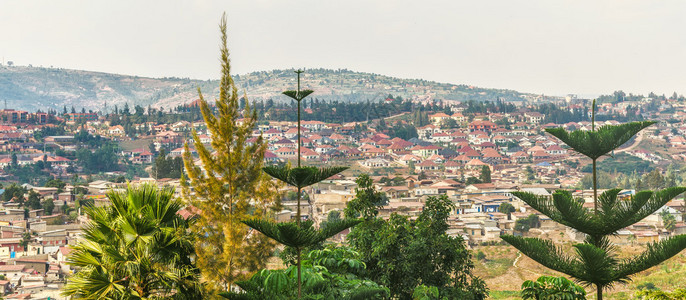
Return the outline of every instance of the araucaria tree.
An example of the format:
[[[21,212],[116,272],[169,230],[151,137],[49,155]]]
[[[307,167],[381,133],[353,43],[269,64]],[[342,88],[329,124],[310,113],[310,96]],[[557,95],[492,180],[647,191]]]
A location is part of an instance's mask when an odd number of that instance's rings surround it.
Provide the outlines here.
[[[221,48],[221,75],[219,97],[216,101],[216,107],[210,106],[199,90],[200,108],[208,130],[212,138],[210,147],[203,145],[197,133],[193,132],[194,145],[199,157],[199,165],[191,154],[189,145],[185,144],[184,165],[190,184],[183,180],[184,188],[184,196],[197,211],[198,221],[193,228],[198,237],[195,243],[198,265],[209,289],[226,290],[237,280],[247,279],[250,273],[262,269],[276,244],[263,235],[250,233],[250,228],[240,221],[255,216],[264,216],[278,200],[274,182],[261,171],[266,144],[260,135],[250,142],[256,123],[256,114],[247,101],[244,110],[239,109],[239,96],[230,72],[229,52],[227,47],[226,18],[224,15],[220,25],[222,43]]]
[[[301,253],[304,248],[318,244],[346,229],[351,227],[361,221],[354,219],[345,219],[328,222],[326,226],[317,229],[311,220],[302,221],[301,206],[302,189],[322,181],[347,169],[347,167],[337,167],[319,168],[302,166],[301,159],[301,128],[300,123],[301,101],[314,91],[300,89],[300,74],[304,71],[298,70],[297,90],[287,91],[282,93],[297,102],[297,109],[298,143],[297,147],[298,153],[297,167],[284,166],[280,167],[274,166],[264,168],[264,172],[277,179],[287,184],[297,188],[297,209],[295,222],[276,223],[270,220],[257,218],[243,221],[249,226],[282,244],[294,248],[296,252],[297,281],[297,298],[302,298],[302,264]]]
[[[185,219],[176,213],[183,207],[183,203],[174,197],[174,191],[170,189],[159,189],[151,184],[138,187],[129,187],[123,192],[110,191],[107,195],[111,202],[111,206],[101,207],[88,206],[83,208],[90,220],[83,228],[83,239],[72,247],[73,251],[68,257],[67,262],[78,269],[77,273],[69,278],[63,290],[64,295],[84,299],[202,299],[199,281],[199,272],[193,263],[193,240],[188,230],[194,219]]]
[[[589,132],[580,130],[568,132],[561,128],[545,130],[556,137],[576,151],[590,158],[593,165],[594,209],[589,211],[567,191],[559,190],[550,197],[521,192],[512,193],[533,208],[557,222],[586,234],[585,242],[574,245],[575,253],[571,255],[565,253],[550,241],[536,238],[526,238],[508,235],[501,236],[504,240],[531,258],[545,266],[563,273],[567,274],[582,284],[595,286],[597,290],[597,299],[602,300],[603,290],[616,284],[628,282],[632,275],[657,265],[675,255],[686,248],[686,235],[679,235],[654,243],[647,244],[647,250],[639,255],[623,259],[618,258],[618,248],[608,238],[621,229],[636,223],[660,209],[670,200],[686,191],[685,187],[671,187],[657,191],[640,191],[628,198],[618,198],[621,189],[610,189],[599,195],[597,191],[596,160],[600,157],[608,154],[629,140],[641,130],[655,123],[653,122],[634,122],[613,126],[608,125],[594,128],[595,100],[593,106],[592,128]]]

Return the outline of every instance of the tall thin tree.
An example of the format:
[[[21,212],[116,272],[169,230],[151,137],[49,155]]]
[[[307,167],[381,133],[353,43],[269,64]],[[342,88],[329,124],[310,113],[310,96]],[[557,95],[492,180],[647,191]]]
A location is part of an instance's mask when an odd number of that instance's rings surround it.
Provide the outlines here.
[[[197,161],[191,154],[190,145],[186,143],[183,157],[185,168],[190,184],[183,177],[184,196],[197,211],[199,218],[193,230],[199,237],[196,242],[197,263],[202,272],[203,279],[208,283],[210,289],[221,290],[229,289],[236,280],[247,279],[250,273],[263,268],[275,244],[265,236],[251,233],[249,227],[240,222],[246,218],[266,215],[272,206],[279,203],[275,182],[261,171],[267,144],[260,135],[253,141],[249,141],[256,124],[256,112],[251,109],[248,102],[243,110],[239,110],[239,94],[230,73],[231,69],[227,45],[226,22],[226,14],[220,22],[221,40],[221,77],[219,89],[219,95],[214,108],[207,102],[199,88],[199,105],[205,122],[212,139],[210,146],[205,146],[201,141],[197,132],[193,132],[194,145],[199,157]]]

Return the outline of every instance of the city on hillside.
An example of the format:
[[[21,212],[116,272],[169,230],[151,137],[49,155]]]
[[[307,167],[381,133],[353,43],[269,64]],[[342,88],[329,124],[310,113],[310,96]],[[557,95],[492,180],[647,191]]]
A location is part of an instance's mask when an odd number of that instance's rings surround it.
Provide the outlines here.
[[[525,203],[513,193],[526,192],[541,196],[550,196],[557,190],[568,190],[590,210],[594,205],[590,161],[544,130],[560,127],[570,131],[643,120],[658,121],[611,153],[612,159],[599,159],[598,166],[600,192],[619,186],[619,198],[631,197],[646,189],[661,189],[686,182],[686,103],[677,96],[636,96],[618,92],[598,99],[595,124],[591,124],[591,100],[570,96],[555,102],[523,101],[515,104],[497,99],[490,101],[454,101],[405,99],[390,95],[377,102],[343,103],[304,99],[300,132],[290,103],[275,103],[271,100],[249,103],[241,98],[241,107],[248,105],[257,112],[257,122],[247,143],[265,140],[264,165],[294,165],[299,155],[306,166],[347,165],[349,170],[304,189],[300,218],[320,224],[343,214],[347,204],[357,196],[357,176],[367,173],[384,200],[377,214],[386,220],[395,214],[416,218],[420,216],[428,198],[445,195],[454,205],[449,213],[447,234],[464,239],[468,248],[478,252],[483,246],[502,244],[501,234],[583,242],[585,234],[556,222]],[[184,105],[169,109],[128,105],[113,108],[105,113],[64,106],[63,111],[24,111],[10,108],[0,109],[0,194],[2,198],[0,205],[0,293],[8,299],[53,299],[76,269],[66,262],[72,246],[82,238],[82,228],[89,221],[84,208],[109,206],[108,191],[124,191],[129,185],[152,184],[161,187],[175,187],[175,197],[182,197],[183,157],[187,150],[199,166],[199,160],[193,137],[212,150],[213,135],[203,119],[199,100],[191,99]],[[611,239],[617,245],[643,245],[686,233],[684,198],[676,198],[639,222],[619,230]],[[282,195],[282,209],[275,214],[276,221],[283,222],[294,220],[299,209],[295,193],[291,191]],[[343,242],[346,231],[333,238]],[[180,214],[191,215],[193,209],[184,209]]]

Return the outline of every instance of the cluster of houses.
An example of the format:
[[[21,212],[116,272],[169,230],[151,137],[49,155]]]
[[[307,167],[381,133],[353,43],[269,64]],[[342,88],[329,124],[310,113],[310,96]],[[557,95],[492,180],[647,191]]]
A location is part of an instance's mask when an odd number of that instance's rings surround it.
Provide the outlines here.
[[[512,113],[467,114],[457,108],[451,114],[436,112],[429,115],[429,124],[416,128],[417,137],[402,139],[391,132],[369,128],[361,133],[355,123],[334,124],[317,121],[302,121],[301,126],[301,146],[298,154],[298,132],[296,123],[269,121],[255,129],[252,142],[261,134],[269,146],[263,158],[268,163],[284,162],[302,157],[306,164],[315,165],[335,163],[354,166],[356,173],[370,173],[377,189],[383,192],[388,201],[380,210],[380,217],[388,217],[394,212],[415,218],[422,210],[427,197],[445,195],[456,205],[449,219],[449,234],[463,237],[470,246],[498,242],[502,234],[535,235],[559,231],[570,239],[579,241],[584,238],[577,232],[553,222],[512,195],[512,191],[524,191],[549,196],[555,189],[569,189],[591,209],[591,191],[573,189],[584,174],[566,162],[582,159],[557,139],[544,133],[543,129],[552,127],[591,130],[590,122],[572,122],[564,124],[544,123],[546,116],[536,112],[523,111]],[[56,208],[53,214],[47,215],[40,209],[26,212],[15,202],[0,203],[0,292],[7,299],[24,299],[54,296],[66,277],[74,271],[66,263],[69,247],[78,241],[83,217],[68,218],[58,209],[65,205],[74,207],[77,198],[91,200],[96,206],[109,204],[104,192],[111,188],[121,188],[116,184],[104,181],[93,181],[84,187],[88,193],[76,195],[68,184],[61,193],[55,188],[23,186],[40,194],[42,199],[53,199]],[[167,155],[178,157],[184,153],[183,143],[189,140],[189,133],[195,129],[202,144],[209,144],[212,138],[204,123],[182,121],[171,124],[141,123],[133,127],[144,134],[129,138],[121,125],[111,126],[95,113],[74,113],[63,116],[66,123],[79,125],[65,135],[42,137],[40,144],[34,137],[35,131],[51,126],[44,115],[12,110],[1,110],[0,152],[0,170],[12,164],[29,165],[42,161],[51,163],[56,176],[65,175],[74,161],[54,154],[58,148],[65,151],[78,150],[73,135],[82,130],[117,141],[144,139],[153,145],[131,149],[121,149],[119,156],[135,164],[148,165],[154,162],[156,150],[168,149]],[[341,211],[355,195],[355,178],[338,175],[307,190],[311,201],[301,204],[306,217],[321,223],[331,211]],[[664,228],[662,217],[657,213],[621,231],[613,238],[617,244],[640,244],[660,240],[670,235],[686,233],[683,215],[684,200],[673,200],[662,209],[676,217],[677,225],[671,232]],[[681,122],[662,122],[649,129],[644,137],[664,140],[672,157],[636,148],[626,152],[641,159],[655,163],[663,163],[668,160],[686,160],[686,126]],[[538,216],[541,225],[526,232],[518,232],[515,228],[518,220],[528,218],[532,214]],[[276,219],[283,221],[294,218],[297,204],[287,201]],[[659,113],[653,116],[660,120],[686,120],[686,114],[678,109],[673,113]],[[627,105],[602,104],[598,113],[626,113]],[[478,178],[485,167],[491,171],[490,182],[466,184],[468,177]],[[151,182],[179,187],[179,180],[140,178],[133,183]],[[500,213],[502,203],[512,204],[516,211],[509,213]],[[678,108],[682,104],[666,101],[667,108]],[[617,124],[617,121],[602,121],[595,125]],[[635,191],[625,190],[620,195],[629,197]]]

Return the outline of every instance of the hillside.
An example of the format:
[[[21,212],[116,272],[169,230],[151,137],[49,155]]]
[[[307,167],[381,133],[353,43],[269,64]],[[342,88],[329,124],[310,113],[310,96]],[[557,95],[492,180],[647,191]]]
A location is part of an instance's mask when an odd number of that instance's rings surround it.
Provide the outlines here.
[[[115,104],[121,107],[124,103],[167,107],[171,107],[190,102],[197,98],[198,86],[211,100],[217,93],[218,81],[206,81],[178,78],[152,78],[56,68],[16,66],[0,66],[0,101],[6,100],[9,107],[30,110],[60,109],[65,105],[97,111],[112,110]],[[534,99],[539,96],[510,90],[480,88],[471,86],[440,83],[415,79],[402,79],[381,75],[344,70],[310,69],[304,74],[304,87],[315,90],[314,97],[324,100],[353,101],[379,100],[387,94],[409,97],[418,101],[427,101],[439,99],[460,101],[471,100],[494,100],[500,98],[510,101],[520,101],[524,99]],[[283,90],[295,87],[295,77],[292,70],[273,70],[235,76],[239,90],[247,92],[250,99],[259,101],[271,98],[278,102],[286,99],[279,94]]]

